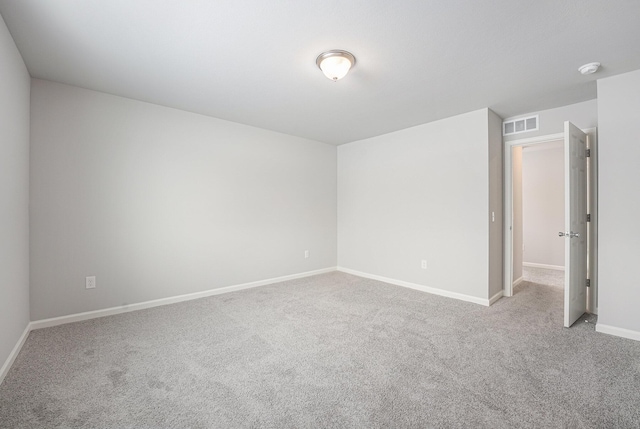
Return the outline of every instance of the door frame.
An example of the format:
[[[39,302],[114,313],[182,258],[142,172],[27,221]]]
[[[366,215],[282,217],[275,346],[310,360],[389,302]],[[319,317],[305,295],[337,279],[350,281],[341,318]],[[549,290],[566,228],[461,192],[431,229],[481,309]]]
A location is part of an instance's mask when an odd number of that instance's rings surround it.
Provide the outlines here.
[[[504,264],[504,271],[503,296],[509,297],[513,296],[513,237],[512,233],[513,223],[513,169],[512,148],[547,143],[564,139],[564,132],[559,133],[507,141],[503,141],[504,153],[504,169],[503,173],[504,181],[504,242],[503,246]],[[588,250],[588,273],[590,280],[590,287],[588,291],[587,311],[597,314],[597,223],[598,219],[597,208],[597,153],[597,128],[581,129],[588,137],[587,145],[591,152],[588,167],[588,184],[587,188],[588,207],[591,218],[588,228],[589,239]]]

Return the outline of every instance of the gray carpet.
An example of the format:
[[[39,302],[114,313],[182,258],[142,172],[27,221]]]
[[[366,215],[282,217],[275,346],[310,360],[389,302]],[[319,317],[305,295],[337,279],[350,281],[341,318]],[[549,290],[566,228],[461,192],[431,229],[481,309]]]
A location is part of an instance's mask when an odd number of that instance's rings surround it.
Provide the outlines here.
[[[523,267],[523,280],[532,283],[563,288],[564,284],[565,272],[560,270],[547,269],[534,267]]]
[[[245,428],[375,427],[468,428],[640,428],[640,343],[594,332],[594,318],[588,317],[570,329],[562,328],[562,289],[527,283],[514,298],[504,298],[488,308],[339,273],[332,273],[158,308],[33,331],[0,389],[0,426],[4,428]]]

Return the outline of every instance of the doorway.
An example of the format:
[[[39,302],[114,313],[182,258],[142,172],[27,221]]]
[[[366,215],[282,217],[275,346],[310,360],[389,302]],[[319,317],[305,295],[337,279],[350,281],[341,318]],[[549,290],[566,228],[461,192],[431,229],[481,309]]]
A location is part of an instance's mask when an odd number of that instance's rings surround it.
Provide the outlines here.
[[[513,283],[515,289],[524,281],[558,287],[564,287],[564,260],[565,254],[564,241],[558,238],[558,231],[564,231],[564,140],[552,142],[512,147],[513,179],[513,234]]]
[[[532,262],[523,260],[523,243],[525,252],[527,244],[521,241],[522,233],[522,224],[521,195],[514,194],[514,189],[522,185],[517,170],[514,175],[514,169],[521,160],[523,150],[537,150],[544,147],[551,147],[558,145],[567,148],[566,132],[550,135],[516,140],[505,142],[504,164],[505,192],[504,269],[505,267],[503,295],[508,297],[513,295],[513,289],[522,279],[522,262]],[[596,129],[583,130],[586,135],[585,146],[590,154],[587,160],[587,171],[584,179],[587,183],[580,183],[586,188],[587,208],[590,218],[587,224],[586,231],[587,239],[586,276],[589,280],[586,289],[586,306],[587,312],[597,314],[597,139]],[[561,268],[559,263],[549,263],[537,262],[544,268]],[[565,232],[565,225],[559,224],[560,228],[557,232],[561,233]],[[560,246],[564,246],[563,239],[556,236]],[[567,175],[568,169],[565,164],[563,174]],[[570,126],[579,131],[568,122],[565,127]],[[562,260],[555,255],[555,261]],[[569,189],[573,191],[573,184]]]

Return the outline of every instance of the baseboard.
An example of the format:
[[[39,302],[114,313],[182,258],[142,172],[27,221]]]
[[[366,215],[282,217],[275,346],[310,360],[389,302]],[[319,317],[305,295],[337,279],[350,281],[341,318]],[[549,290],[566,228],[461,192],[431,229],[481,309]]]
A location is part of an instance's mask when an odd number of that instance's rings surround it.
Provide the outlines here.
[[[354,270],[342,267],[337,267],[337,271],[383,282],[412,289],[437,295],[474,303],[486,306],[490,306],[490,300],[459,293],[417,284],[400,280],[393,279]]]
[[[516,287],[517,286],[524,281],[523,276],[520,277],[513,282],[513,287]]]
[[[222,294],[276,283],[336,271],[336,267],[327,268],[269,279],[230,286],[199,292],[160,299],[133,304],[86,312],[40,320],[31,322],[31,329],[40,329],[75,322],[140,310],[171,304]]]
[[[542,264],[527,262],[523,262],[522,264],[524,267],[539,268],[557,270],[562,271],[566,270],[564,266],[551,265],[547,264]]]
[[[489,300],[489,305],[492,305],[497,301],[503,296],[503,290],[500,290],[499,292],[492,296]]]
[[[26,327],[23,333],[16,344],[6,360],[0,370],[0,385],[4,380],[5,376],[8,374],[9,370],[14,362],[26,340],[31,330],[31,324],[29,323]]]
[[[600,323],[596,323],[596,331],[602,333],[620,337],[638,341],[640,341],[640,332],[622,328],[612,326],[608,325],[604,325]]]

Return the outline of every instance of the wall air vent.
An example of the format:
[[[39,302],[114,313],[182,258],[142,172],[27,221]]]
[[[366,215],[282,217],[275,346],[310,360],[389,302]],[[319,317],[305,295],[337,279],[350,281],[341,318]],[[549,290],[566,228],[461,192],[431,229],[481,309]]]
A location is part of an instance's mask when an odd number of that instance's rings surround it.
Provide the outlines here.
[[[526,132],[535,131],[539,129],[539,115],[529,117],[516,119],[507,122],[503,122],[503,136],[522,133]]]

